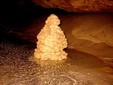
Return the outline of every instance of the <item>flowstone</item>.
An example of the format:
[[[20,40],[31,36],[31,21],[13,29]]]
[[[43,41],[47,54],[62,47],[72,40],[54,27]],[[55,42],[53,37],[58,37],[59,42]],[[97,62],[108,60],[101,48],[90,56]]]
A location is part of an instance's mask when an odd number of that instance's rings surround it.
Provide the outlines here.
[[[67,59],[67,54],[63,49],[67,47],[67,39],[66,39],[64,34],[60,27],[58,25],[60,24],[60,20],[59,19],[56,15],[52,14],[47,18],[47,19],[45,23],[45,25],[38,35],[37,36],[38,41],[37,44],[37,48],[35,50],[34,56],[36,59],[45,60],[60,60]]]

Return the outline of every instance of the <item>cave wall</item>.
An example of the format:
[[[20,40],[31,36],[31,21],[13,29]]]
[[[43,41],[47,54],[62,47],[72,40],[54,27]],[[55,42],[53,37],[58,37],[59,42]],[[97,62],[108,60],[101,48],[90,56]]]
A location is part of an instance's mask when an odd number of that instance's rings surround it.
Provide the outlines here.
[[[46,8],[57,8],[65,10],[69,12],[100,12],[104,11],[109,12],[113,12],[113,1],[111,0],[33,0],[36,4]]]

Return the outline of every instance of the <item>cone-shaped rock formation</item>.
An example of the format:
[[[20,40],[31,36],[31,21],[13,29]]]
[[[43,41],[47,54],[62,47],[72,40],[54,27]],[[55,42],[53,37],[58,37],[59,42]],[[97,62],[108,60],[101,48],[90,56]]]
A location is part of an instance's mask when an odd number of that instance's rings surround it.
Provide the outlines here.
[[[45,23],[45,25],[41,31],[37,36],[38,41],[37,44],[37,48],[35,50],[34,56],[36,59],[45,60],[58,60],[67,59],[67,54],[63,49],[67,47],[67,39],[66,39],[64,34],[60,27],[58,25],[60,24],[60,20],[59,19],[56,15],[52,14],[47,18],[47,19]]]

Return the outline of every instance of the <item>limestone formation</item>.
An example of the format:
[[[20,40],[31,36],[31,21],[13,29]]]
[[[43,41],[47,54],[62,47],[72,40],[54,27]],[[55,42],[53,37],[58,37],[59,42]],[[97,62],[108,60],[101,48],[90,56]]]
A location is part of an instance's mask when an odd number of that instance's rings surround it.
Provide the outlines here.
[[[58,60],[67,59],[67,54],[63,49],[67,47],[67,39],[66,39],[64,34],[60,27],[58,25],[60,24],[60,20],[59,19],[56,15],[52,14],[47,18],[47,19],[45,23],[46,23],[42,30],[41,31],[37,36],[38,41],[37,44],[37,48],[35,50],[34,56],[36,59],[45,60]]]

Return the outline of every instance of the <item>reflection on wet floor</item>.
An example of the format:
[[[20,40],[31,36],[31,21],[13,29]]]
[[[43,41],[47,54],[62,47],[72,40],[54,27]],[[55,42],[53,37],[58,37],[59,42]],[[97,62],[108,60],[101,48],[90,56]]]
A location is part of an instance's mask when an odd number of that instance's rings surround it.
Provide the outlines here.
[[[89,54],[74,50],[75,49],[66,49],[66,50],[68,53],[68,58],[67,60],[59,61],[39,61],[39,63],[34,63],[36,62],[29,61],[29,57],[32,57],[33,55],[34,50],[35,46],[31,44],[21,43],[11,42],[8,40],[2,40],[0,44],[0,85],[112,85],[113,83],[113,78],[112,74],[109,73],[110,69],[106,69],[110,67],[97,57]]]

